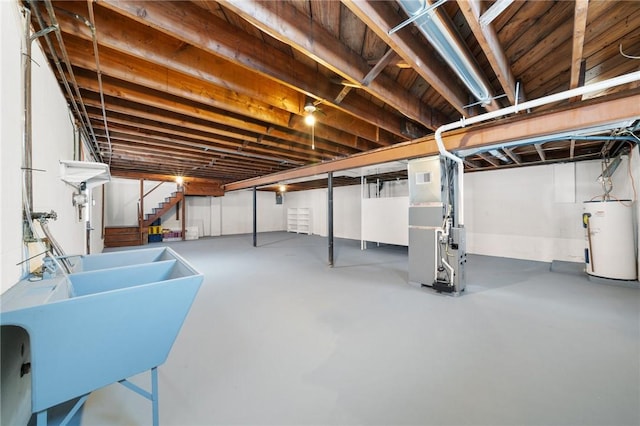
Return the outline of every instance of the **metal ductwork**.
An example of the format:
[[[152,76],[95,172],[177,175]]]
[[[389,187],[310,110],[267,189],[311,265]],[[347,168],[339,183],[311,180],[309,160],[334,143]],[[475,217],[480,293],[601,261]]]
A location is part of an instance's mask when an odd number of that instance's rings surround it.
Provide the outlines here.
[[[440,55],[454,71],[478,101],[484,105],[489,105],[493,99],[488,85],[478,67],[456,34],[440,17],[431,7],[430,0],[398,0],[398,2],[410,19],[423,14],[419,18],[415,19],[414,23]]]

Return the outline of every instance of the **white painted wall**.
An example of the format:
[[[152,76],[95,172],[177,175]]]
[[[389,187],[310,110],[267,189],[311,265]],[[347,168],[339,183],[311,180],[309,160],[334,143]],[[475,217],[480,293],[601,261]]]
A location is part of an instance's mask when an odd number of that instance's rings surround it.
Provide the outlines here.
[[[595,181],[601,171],[600,161],[589,161],[563,165],[548,165],[465,174],[465,226],[467,230],[468,252],[487,255],[544,261],[560,260],[579,262],[584,261],[584,231],[581,220],[583,208],[582,202],[602,194],[601,185]],[[612,196],[629,199],[633,197],[629,175],[628,163],[625,159],[614,176],[614,187]],[[554,173],[560,173],[566,178],[566,167],[572,167],[575,185],[554,185]],[[637,158],[633,158],[631,169],[634,173],[636,182],[640,181],[640,176]],[[572,189],[574,194],[568,194]]]
[[[22,136],[21,93],[20,89],[22,79],[20,69],[21,54],[20,21],[16,6],[13,2],[0,2],[0,140],[0,197],[3,201],[0,206],[0,283],[2,293],[18,280],[22,269],[15,264],[22,260],[21,195],[21,169],[21,146]]]
[[[221,234],[224,235],[250,233],[253,232],[253,194],[252,190],[246,190],[227,193],[221,200]],[[257,191],[257,228],[258,232],[263,232],[280,231],[285,229],[285,209],[284,204],[277,205],[274,192]]]
[[[338,187],[334,189],[334,199],[333,203],[334,217],[334,236],[338,238],[356,239],[360,239],[361,190],[359,185],[354,186]],[[307,207],[311,209],[312,221],[311,227],[313,235],[328,236],[327,199],[327,189],[317,189],[308,191],[298,191],[284,194],[284,204],[286,208],[293,207]]]
[[[45,171],[33,171],[33,210],[39,212],[56,211],[58,219],[49,223],[53,235],[68,254],[84,254],[86,250],[85,222],[78,220],[77,211],[72,204],[73,188],[60,181],[59,161],[73,159],[74,131],[67,105],[45,57],[37,42],[32,44],[32,58],[38,65],[32,65],[33,167]],[[0,163],[2,167],[0,185],[2,204],[0,211],[0,250],[1,280],[0,284],[2,293],[22,277],[22,268],[15,265],[28,256],[23,252],[22,237],[22,148],[23,121],[22,116],[22,102],[23,82],[21,69],[22,21],[16,2],[0,1],[0,24],[1,43],[0,90],[1,120]],[[99,229],[92,234],[98,238],[93,245],[97,251],[103,250]]]

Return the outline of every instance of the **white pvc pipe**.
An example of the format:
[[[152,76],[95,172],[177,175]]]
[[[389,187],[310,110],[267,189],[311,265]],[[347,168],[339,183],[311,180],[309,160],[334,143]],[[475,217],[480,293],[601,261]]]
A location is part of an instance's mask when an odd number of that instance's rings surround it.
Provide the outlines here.
[[[463,175],[464,167],[462,159],[454,155],[445,149],[442,137],[443,132],[463,127],[506,115],[552,103],[578,96],[611,88],[617,86],[634,82],[640,81],[640,71],[630,73],[596,83],[554,94],[498,110],[482,114],[469,118],[462,118],[461,120],[440,126],[435,133],[435,138],[440,154],[456,162],[458,166],[458,204],[456,209],[457,221],[458,226],[462,226],[464,222],[463,199]]]

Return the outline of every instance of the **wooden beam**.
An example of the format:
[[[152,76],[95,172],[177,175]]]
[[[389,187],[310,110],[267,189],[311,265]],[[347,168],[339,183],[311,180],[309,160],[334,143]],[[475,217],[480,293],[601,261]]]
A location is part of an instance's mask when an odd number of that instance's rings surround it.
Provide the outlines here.
[[[367,61],[353,51],[328,31],[289,3],[284,2],[264,1],[251,2],[240,0],[227,0],[222,4],[259,29],[293,48],[353,83],[360,83],[369,71]],[[446,119],[443,115],[429,107],[403,87],[385,75],[380,76],[362,89],[396,109],[402,114],[432,129],[438,128]]]
[[[624,96],[602,97],[552,111],[536,114],[523,115],[482,126],[476,126],[442,135],[447,150],[495,145],[532,137],[550,135],[557,133],[574,131],[606,124],[635,119],[640,115],[640,91],[635,91]],[[432,135],[428,137],[320,164],[306,166],[279,173],[231,183],[224,185],[226,191],[249,188],[254,185],[259,186],[270,184],[283,180],[302,178],[332,171],[344,170],[395,161],[433,155],[438,153],[437,145]]]
[[[264,77],[275,80],[318,100],[333,100],[339,92],[333,83],[316,69],[303,65],[290,55],[267,43],[262,38],[254,37],[212,14],[208,14],[198,7],[188,2],[139,2],[128,0],[101,0],[98,5],[107,8],[186,43],[255,72]],[[402,133],[400,120],[361,96],[350,96],[334,106],[345,112],[406,139]],[[202,28],[210,28],[213,30],[203,33]],[[433,112],[436,118],[447,119]]]
[[[517,164],[522,164],[522,161],[519,155],[514,152],[513,151],[512,149],[505,147],[503,147],[502,150],[509,158]]]
[[[499,161],[496,161],[496,159],[490,156],[485,153],[478,153],[477,155],[482,159],[490,164],[495,167],[499,167],[500,165]]]
[[[500,43],[496,32],[492,25],[488,24],[483,26],[480,22],[480,17],[481,7],[480,0],[458,0],[459,7],[479,44],[487,58],[511,104],[515,104],[516,100],[516,95],[515,91],[516,81],[503,49]],[[519,92],[520,101],[525,100],[524,91],[521,86]]]
[[[465,91],[455,79],[449,69],[437,59],[437,53],[426,43],[422,43],[408,31],[399,31],[391,35],[388,34],[389,30],[396,26],[403,19],[388,2],[374,1],[363,1],[343,0],[343,4],[362,21],[382,40],[388,45],[435,90],[442,96],[462,115],[468,115],[464,108],[466,98]]]
[[[542,149],[542,144],[538,143],[539,144],[534,144],[535,149],[539,156],[541,160],[541,161],[545,162],[546,161],[546,157],[544,151],[543,147]]]
[[[481,165],[475,161],[468,159],[464,158],[463,161],[467,166],[473,169],[476,169],[481,167]]]
[[[396,58],[396,54],[393,49],[389,49],[383,56],[366,75],[361,82],[362,86],[367,86]]]
[[[575,140],[573,139],[571,139],[570,144],[570,159],[573,159],[575,154]]]
[[[570,89],[578,87],[580,82],[581,73],[584,74],[584,69],[582,65],[583,61],[583,53],[589,4],[589,0],[576,0],[575,4],[574,15],[573,38],[570,83]],[[579,98],[573,98],[571,101],[579,100]]]
[[[344,86],[337,96],[335,97],[334,102],[336,104],[340,104],[344,98],[348,95],[352,88],[351,86]]]
[[[184,182],[184,189],[185,195],[190,196],[224,196],[224,191],[219,184],[215,184],[195,182]]]

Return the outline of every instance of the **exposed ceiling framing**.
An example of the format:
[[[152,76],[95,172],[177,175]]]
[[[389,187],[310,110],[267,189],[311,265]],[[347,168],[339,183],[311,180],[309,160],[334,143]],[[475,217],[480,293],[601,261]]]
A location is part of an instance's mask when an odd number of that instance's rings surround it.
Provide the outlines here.
[[[296,177],[436,153],[432,135],[437,126],[485,112],[640,70],[640,30],[640,1],[577,1],[449,0],[433,12],[448,26],[482,74],[496,98],[483,107],[413,23],[391,34],[389,30],[409,19],[396,0],[364,1],[257,0],[193,1],[32,1],[20,0],[19,5],[30,8],[34,33],[55,24],[60,36],[53,32],[38,38],[71,105],[80,105],[74,116],[99,160],[110,164],[113,176],[155,179],[179,175],[222,185],[228,190],[268,184]],[[463,129],[447,137],[447,148],[466,152],[465,168],[467,172],[563,161],[576,161],[612,155],[635,141],[629,134],[639,135],[637,104],[627,109],[625,138],[619,128],[601,126],[600,116],[619,124],[609,113],[611,106],[638,99],[637,82]],[[304,122],[308,103],[316,107],[313,129]],[[577,133],[553,139],[552,127]],[[334,184],[359,183],[355,177],[341,177]],[[320,178],[313,183],[296,185],[301,189],[322,186]],[[584,138],[584,128],[601,127]],[[377,179],[398,179],[390,174]]]

